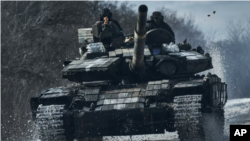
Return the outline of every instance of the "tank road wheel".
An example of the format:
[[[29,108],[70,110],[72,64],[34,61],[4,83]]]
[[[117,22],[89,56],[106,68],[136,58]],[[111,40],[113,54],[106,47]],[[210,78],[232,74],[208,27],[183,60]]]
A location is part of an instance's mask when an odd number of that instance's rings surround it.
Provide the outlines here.
[[[176,96],[174,99],[175,122],[175,126],[181,141],[222,141],[225,139],[224,136],[224,111],[223,109],[216,111],[215,111],[208,113],[202,113],[201,110],[201,103],[202,95],[187,95],[183,96]]]
[[[74,141],[72,140],[66,139],[65,132],[63,125],[63,118],[62,120],[63,115],[64,105],[47,105],[45,106],[39,105],[36,116],[36,128],[37,134],[39,139],[43,141]]]

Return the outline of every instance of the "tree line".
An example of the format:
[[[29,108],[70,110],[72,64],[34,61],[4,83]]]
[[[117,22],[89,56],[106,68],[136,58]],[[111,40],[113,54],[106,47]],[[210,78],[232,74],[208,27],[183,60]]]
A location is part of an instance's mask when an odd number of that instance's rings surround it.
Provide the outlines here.
[[[235,20],[229,21],[228,25],[226,27],[227,39],[220,41],[216,42],[216,45],[219,47],[223,57],[224,57],[223,62],[225,70],[226,79],[228,84],[228,91],[230,98],[241,98],[250,97],[249,91],[250,91],[249,87],[250,81],[250,67],[249,63],[250,59],[250,16],[243,16],[242,14],[242,18],[239,20]]]

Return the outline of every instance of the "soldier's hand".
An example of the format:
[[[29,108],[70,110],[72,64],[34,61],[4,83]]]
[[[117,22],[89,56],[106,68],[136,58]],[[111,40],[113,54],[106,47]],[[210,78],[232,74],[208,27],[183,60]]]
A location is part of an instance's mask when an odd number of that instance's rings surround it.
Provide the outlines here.
[[[109,18],[108,17],[104,17],[104,24],[107,25],[108,25]]]
[[[126,38],[125,41],[126,42],[133,41],[133,37],[128,37],[130,38]]]

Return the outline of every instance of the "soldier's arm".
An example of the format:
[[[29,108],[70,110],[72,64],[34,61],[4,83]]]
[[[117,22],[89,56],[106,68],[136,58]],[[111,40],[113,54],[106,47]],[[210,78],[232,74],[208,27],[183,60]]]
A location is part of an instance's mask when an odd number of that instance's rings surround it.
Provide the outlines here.
[[[118,22],[114,20],[112,20],[113,22],[120,30],[121,31],[123,32],[123,30]]]

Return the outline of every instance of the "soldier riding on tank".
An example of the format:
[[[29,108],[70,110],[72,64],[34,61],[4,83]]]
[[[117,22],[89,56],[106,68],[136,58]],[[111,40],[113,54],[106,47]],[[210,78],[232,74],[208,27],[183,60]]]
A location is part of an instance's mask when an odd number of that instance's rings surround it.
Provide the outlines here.
[[[111,13],[110,9],[106,8],[104,8],[100,14],[100,21],[105,21],[104,18],[106,17],[110,20],[108,21],[112,21],[120,30],[120,32],[123,32],[123,30],[120,25],[117,21],[111,18],[112,16],[112,11]]]
[[[109,50],[113,50],[116,48],[120,47],[123,42],[125,37],[124,37],[122,28],[120,27],[119,23],[111,18],[112,16],[112,14],[108,8],[104,8],[102,11],[102,13],[100,15],[100,21],[96,22],[92,27],[92,31],[93,35],[94,43],[98,42],[102,42],[106,50],[111,51]]]
[[[147,21],[146,26],[147,31],[149,31],[153,30],[155,32],[150,33],[153,37],[156,34],[160,34],[156,31],[152,29],[162,29],[168,31],[172,37],[171,42],[175,43],[175,35],[172,29],[168,24],[163,21],[163,17],[161,13],[157,11],[155,11],[155,13],[154,11],[150,17],[150,20]],[[133,46],[133,34],[128,34],[130,35],[127,35],[124,45],[128,47]],[[152,44],[147,42],[146,42],[146,44]]]
[[[161,13],[157,11],[155,11],[155,13],[154,11],[150,17],[150,19],[151,20],[147,21],[147,31],[154,29],[161,28],[167,30],[173,37],[174,39],[175,37],[174,33],[173,31],[169,25],[162,20],[164,19]]]

